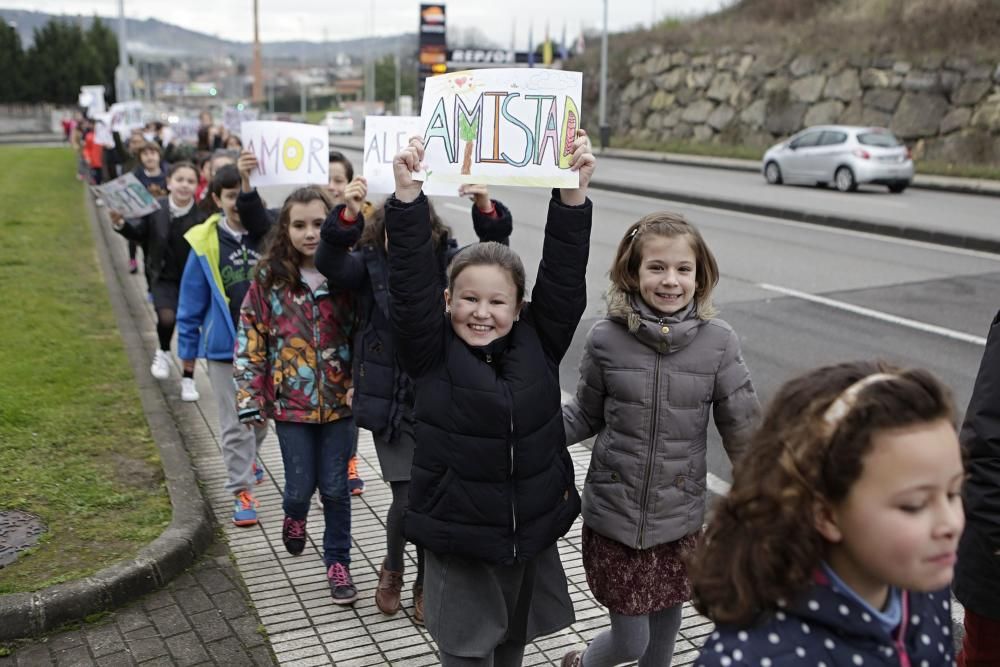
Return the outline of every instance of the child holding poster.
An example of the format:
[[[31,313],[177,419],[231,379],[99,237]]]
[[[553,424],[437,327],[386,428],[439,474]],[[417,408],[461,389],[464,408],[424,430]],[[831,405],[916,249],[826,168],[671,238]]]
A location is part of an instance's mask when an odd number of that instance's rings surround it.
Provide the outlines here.
[[[586,306],[586,274],[592,214],[587,188],[596,162],[582,130],[572,143],[571,169],[579,172],[579,187],[554,190],[549,206],[541,261],[530,305],[524,301],[525,273],[520,258],[506,246],[495,242],[474,244],[460,252],[449,265],[447,289],[442,290],[436,270],[432,226],[421,182],[412,178],[424,159],[423,141],[417,136],[394,159],[395,194],[385,204],[392,323],[399,362],[414,384],[415,448],[405,535],[426,551],[425,622],[440,651],[441,665],[521,665],[526,642],[569,626],[575,617],[556,543],[570,528],[580,509],[571,459],[565,447],[558,368]]]
[[[159,200],[160,209],[137,220],[126,220],[112,210],[110,219],[115,230],[124,237],[147,245],[149,253],[146,262],[147,274],[157,318],[157,332],[159,343],[150,370],[154,378],[163,379],[169,378],[169,352],[175,326],[181,278],[191,248],[184,236],[190,228],[203,222],[207,217],[195,204],[194,196],[198,175],[193,163],[179,162],[171,168],[167,180],[169,195]],[[181,399],[187,401],[197,401],[199,397],[194,380],[194,360],[184,363],[181,385]]]
[[[389,271],[383,209],[376,209],[370,219],[361,214],[356,220],[342,217],[343,209],[335,209],[326,220],[316,258],[317,267],[336,287],[354,290],[359,296],[359,326],[354,338],[353,371],[355,382],[352,410],[357,425],[372,431],[383,479],[391,486],[392,500],[386,518],[387,554],[381,568],[375,598],[377,607],[385,614],[394,615],[399,611],[406,541],[403,532],[403,517],[406,511],[415,442],[414,431],[412,381],[399,366],[392,337],[390,320]],[[472,212],[473,224],[480,242],[493,241],[507,244],[512,229],[511,212],[501,203],[491,199],[486,185],[463,185],[461,193],[473,199]],[[447,286],[447,266],[460,250],[452,232],[430,209],[430,217],[435,273],[441,290]],[[414,622],[423,623],[423,590],[424,556],[422,548],[417,548],[417,572],[413,587]],[[366,194],[365,179],[351,180],[344,192],[344,199],[362,201]],[[352,248],[343,232],[353,227],[363,228],[360,241]]]
[[[332,207],[324,190],[314,186],[297,189],[284,202],[269,248],[258,263],[254,278],[241,307],[234,372],[237,384],[237,407],[241,422],[262,425],[268,417],[274,420],[285,470],[283,540],[286,550],[293,555],[301,554],[307,541],[306,524],[312,495],[319,488],[324,514],[323,556],[332,600],[337,605],[353,604],[358,594],[350,574],[351,520],[350,495],[347,484],[347,465],[357,436],[346,397],[351,386],[350,346],[354,317],[351,293],[331,288],[314,263],[321,228]],[[352,217],[360,212],[350,200],[347,205]]]
[[[149,141],[141,145],[138,151],[139,164],[134,167],[133,173],[139,182],[143,184],[152,196],[160,198],[167,195],[167,168],[162,159],[162,149],[159,144],[153,141]],[[129,260],[129,272],[135,274],[138,269],[136,257],[138,243],[130,238],[128,242]],[[143,244],[144,261],[148,256],[148,248]]]

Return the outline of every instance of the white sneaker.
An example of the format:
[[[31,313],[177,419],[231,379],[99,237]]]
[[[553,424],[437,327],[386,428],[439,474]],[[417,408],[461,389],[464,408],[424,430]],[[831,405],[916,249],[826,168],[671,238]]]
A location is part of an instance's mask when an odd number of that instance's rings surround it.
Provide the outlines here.
[[[169,360],[166,352],[158,349],[155,353],[153,361],[150,368],[151,375],[157,379],[165,379],[169,377]]]
[[[188,402],[195,402],[199,400],[200,396],[197,390],[194,378],[181,378],[181,400]]]

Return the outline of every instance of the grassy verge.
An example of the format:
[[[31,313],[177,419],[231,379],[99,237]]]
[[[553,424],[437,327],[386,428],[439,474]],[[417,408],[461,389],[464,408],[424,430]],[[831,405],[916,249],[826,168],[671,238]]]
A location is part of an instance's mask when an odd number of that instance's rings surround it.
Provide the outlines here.
[[[627,138],[612,137],[611,146],[617,148],[623,148],[699,156],[733,158],[752,160],[761,160],[765,149],[742,146],[682,141],[661,142],[649,141],[639,141]],[[923,160],[916,160],[917,174],[946,176],[981,179],[1000,180],[1000,167],[995,166],[970,164],[964,165]],[[599,136],[599,131],[587,129],[595,141]]]
[[[80,184],[74,180],[75,158],[69,149],[0,147],[0,164],[17,166],[4,170],[0,185],[0,284],[7,312],[0,319],[0,375],[5,383],[0,395],[0,509],[21,509],[41,516],[49,529],[37,546],[0,571],[0,593],[36,590],[55,583],[82,577],[132,554],[157,537],[170,521],[171,512],[158,455],[147,426],[97,261]]]

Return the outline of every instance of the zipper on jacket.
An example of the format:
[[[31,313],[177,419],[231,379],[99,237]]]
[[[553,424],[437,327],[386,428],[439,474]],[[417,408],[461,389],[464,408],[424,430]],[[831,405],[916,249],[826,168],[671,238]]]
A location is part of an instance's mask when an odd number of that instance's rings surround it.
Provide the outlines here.
[[[516,485],[514,481],[516,469],[515,456],[515,430],[513,415],[513,398],[508,383],[501,381],[504,389],[504,395],[506,399],[509,417],[509,427],[507,441],[509,456],[509,480],[512,526],[513,557],[516,561],[518,555],[517,544],[517,516]],[[487,355],[488,360],[491,355]]]
[[[641,499],[642,504],[641,509],[638,537],[635,549],[641,549],[644,541],[644,533],[648,502],[648,496],[652,473],[652,466],[655,450],[658,421],[659,397],[659,391],[660,385],[659,378],[661,355],[657,353],[654,368],[654,388],[652,406],[653,411],[650,424],[651,424],[645,473]]]

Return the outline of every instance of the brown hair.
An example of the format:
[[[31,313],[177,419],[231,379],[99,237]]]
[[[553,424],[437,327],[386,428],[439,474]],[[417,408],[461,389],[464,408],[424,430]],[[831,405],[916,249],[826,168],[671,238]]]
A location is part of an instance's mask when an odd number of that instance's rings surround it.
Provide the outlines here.
[[[785,383],[771,402],[764,419],[744,456],[737,462],[731,491],[716,504],[714,516],[697,550],[688,560],[695,608],[717,623],[752,624],[764,613],[801,594],[811,583],[812,573],[825,556],[827,543],[813,526],[816,504],[834,505],[844,500],[861,473],[876,432],[946,419],[954,423],[954,411],[950,393],[928,370],[902,370],[883,362],[867,361],[839,364],[815,369]],[[890,374],[887,378],[870,377],[878,373]]]
[[[180,162],[176,162],[171,165],[168,171],[168,180],[173,177],[176,172],[182,169],[189,169],[194,172],[196,182],[200,177],[199,170],[191,161],[181,161]]]
[[[697,228],[686,220],[682,215],[665,211],[648,214],[629,227],[620,243],[609,273],[610,280],[615,287],[627,293],[636,293],[639,289],[638,279],[643,247],[646,240],[655,235],[669,238],[686,237],[696,258],[696,286],[694,298],[698,317],[704,320],[717,316],[717,311],[712,303],[712,292],[719,280],[719,272],[716,260]]]
[[[296,189],[287,197],[279,213],[277,224],[272,227],[264,253],[257,265],[255,278],[264,290],[269,290],[275,287],[284,287],[294,291],[298,289],[301,274],[299,268],[303,256],[292,244],[289,233],[292,207],[297,204],[307,204],[319,200],[323,202],[327,214],[332,208],[332,203],[328,194],[324,189],[316,186],[309,186]]]
[[[385,247],[386,236],[385,227],[385,215],[384,206],[374,206],[372,215],[370,220],[366,219],[364,229],[358,243],[359,246],[372,244],[381,249]],[[453,234],[452,229],[443,222],[436,212],[431,202],[427,201],[431,227],[432,244],[436,252]]]
[[[154,141],[145,141],[142,146],[138,149],[137,154],[141,156],[142,153],[148,151],[155,151],[158,155],[162,156],[162,148],[159,144]]]
[[[455,281],[462,271],[471,266],[498,266],[508,272],[516,288],[518,305],[523,301],[525,290],[525,271],[520,257],[506,245],[491,241],[478,243],[467,246],[455,255],[448,267],[448,290],[453,293]]]

